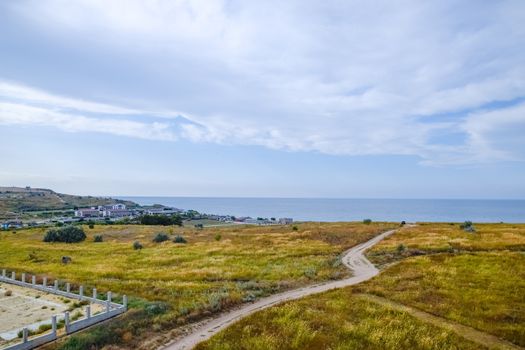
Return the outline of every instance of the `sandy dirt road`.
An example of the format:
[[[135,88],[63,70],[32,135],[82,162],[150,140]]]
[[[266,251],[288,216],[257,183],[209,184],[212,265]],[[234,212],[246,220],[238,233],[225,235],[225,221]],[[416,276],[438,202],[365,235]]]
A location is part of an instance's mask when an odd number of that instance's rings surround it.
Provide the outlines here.
[[[277,294],[264,298],[254,303],[245,305],[241,307],[222,314],[216,318],[210,320],[199,324],[193,328],[190,332],[164,347],[165,350],[186,350],[191,349],[197,344],[208,339],[215,334],[237,321],[255,312],[286,301],[297,299],[313,294],[324,292],[332,289],[344,287],[357,284],[373,277],[380,272],[362,253],[386,237],[394,233],[397,230],[389,230],[375,237],[348,250],[345,254],[342,259],[343,264],[353,271],[353,276],[349,278],[341,280],[313,285]]]

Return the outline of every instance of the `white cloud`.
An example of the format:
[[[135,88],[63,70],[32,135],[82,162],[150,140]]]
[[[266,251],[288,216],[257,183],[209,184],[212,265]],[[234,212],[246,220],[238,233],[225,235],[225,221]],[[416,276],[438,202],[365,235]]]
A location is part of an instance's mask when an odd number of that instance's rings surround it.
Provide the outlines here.
[[[31,88],[0,83],[0,94],[12,102],[46,109],[61,108],[60,117],[74,120],[69,130],[87,130],[89,122],[64,112],[68,109],[123,116],[143,114],[172,117],[182,114],[188,121],[177,132],[165,125],[109,118],[106,123],[132,123],[125,128],[127,135],[141,137],[135,128],[144,125],[153,130],[145,138],[168,140],[183,136],[195,142],[258,145],[270,148],[344,155],[395,154],[419,156],[427,164],[492,161],[524,158],[523,146],[513,151],[499,141],[506,129],[496,121],[510,113],[507,109],[478,113],[468,111],[483,109],[495,102],[519,99],[525,95],[525,5],[519,1],[486,2],[481,5],[455,1],[345,2],[274,1],[256,2],[219,1],[117,1],[87,0],[75,1],[19,1],[11,5],[15,12],[59,40],[80,42],[95,47],[122,65],[128,57],[141,56],[140,64],[130,63],[129,69],[142,71],[157,83],[144,88],[156,110],[125,108],[61,97]],[[456,145],[446,141],[448,135],[459,131],[465,134],[465,141]],[[433,136],[444,135],[445,142],[433,142]],[[66,129],[62,120],[53,125]]]
[[[43,108],[11,103],[0,102],[0,124],[9,125],[30,125],[55,127],[68,132],[89,132],[106,133],[123,136],[145,139],[173,141],[176,140],[176,135],[169,128],[169,124],[155,122],[151,123],[146,123],[123,119],[99,118],[87,117],[79,115],[74,115]]]

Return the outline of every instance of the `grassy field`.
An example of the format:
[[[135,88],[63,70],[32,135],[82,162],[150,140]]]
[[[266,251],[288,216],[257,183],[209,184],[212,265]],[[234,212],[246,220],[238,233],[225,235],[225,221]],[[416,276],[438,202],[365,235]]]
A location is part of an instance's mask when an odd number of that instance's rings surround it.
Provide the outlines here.
[[[390,224],[334,223],[297,224],[298,230],[294,231],[291,226],[249,227],[220,227],[201,230],[175,227],[171,228],[132,225],[124,226],[97,226],[93,229],[83,227],[88,235],[87,241],[77,244],[43,243],[44,228],[0,233],[0,266],[20,272],[28,272],[68,281],[76,285],[81,283],[88,287],[96,286],[100,292],[111,290],[115,293],[131,296],[130,304],[134,309],[121,319],[72,338],[61,346],[65,349],[81,349],[94,344],[117,343],[124,347],[137,348],[136,336],[148,331],[159,332],[176,327],[246,301],[250,301],[265,295],[307,284],[346,276],[348,272],[340,263],[339,254],[348,248],[392,227]],[[172,242],[155,243],[151,240],[160,231],[174,237],[181,234],[187,241],[186,245]],[[61,256],[70,256],[73,263],[66,265],[61,264]],[[133,250],[133,241],[140,241],[144,248],[140,250]],[[93,243],[94,235],[103,235],[104,243]]]
[[[437,316],[445,322],[453,322],[473,328],[521,346],[525,345],[525,225],[493,224],[475,225],[477,233],[466,233],[458,225],[440,224],[426,224],[415,227],[406,227],[377,245],[368,254],[373,260],[387,266],[386,270],[375,278],[360,285],[291,302],[263,311],[237,323],[200,345],[198,349],[264,349],[266,344],[268,349],[349,349],[356,348],[379,349],[409,348],[414,349],[448,349],[483,348],[481,340],[475,345],[443,328],[438,328],[398,310],[392,310],[371,300],[363,300],[359,295],[377,295],[397,303]]]
[[[442,254],[412,258],[395,265],[376,278],[354,289],[354,290],[383,296],[396,301],[489,333],[525,347],[525,254],[521,252],[478,252],[463,254]]]
[[[237,323],[213,337],[208,341],[197,346],[195,350],[265,350],[270,349],[281,350],[304,349],[308,350],[329,349],[337,350],[348,349],[368,349],[372,350],[401,349],[480,349],[479,345],[463,339],[452,332],[428,325],[405,312],[398,311],[352,295],[352,288],[345,288],[287,303],[257,313]]]
[[[367,254],[368,258],[375,264],[380,266],[400,260],[411,256],[441,253],[455,253],[479,251],[501,251],[505,250],[520,251],[525,251],[525,225],[521,224],[475,224],[476,233],[466,232],[460,228],[460,224],[420,224],[413,227],[406,227],[374,246]]]

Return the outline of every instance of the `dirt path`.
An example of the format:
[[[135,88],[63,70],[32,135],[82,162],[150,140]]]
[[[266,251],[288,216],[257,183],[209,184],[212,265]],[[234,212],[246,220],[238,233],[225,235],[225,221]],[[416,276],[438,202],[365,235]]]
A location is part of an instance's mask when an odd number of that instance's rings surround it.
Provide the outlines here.
[[[467,339],[490,349],[514,349],[523,350],[524,348],[506,341],[498,338],[492,335],[441,317],[439,317],[416,308],[401,304],[388,299],[368,294],[360,294],[355,297],[360,297],[396,310],[405,312],[425,322],[451,331]]]
[[[197,325],[186,335],[176,340],[164,348],[166,350],[174,350],[191,349],[197,344],[208,339],[215,334],[237,321],[255,312],[289,300],[299,299],[309,295],[324,292],[332,289],[344,287],[357,284],[373,277],[379,273],[378,269],[363,255],[364,251],[368,249],[397,230],[390,230],[354,247],[347,251],[342,260],[343,264],[353,271],[354,276],[349,278],[337,281],[319,284],[301,288],[285,292],[268,297],[223,314],[215,318]]]

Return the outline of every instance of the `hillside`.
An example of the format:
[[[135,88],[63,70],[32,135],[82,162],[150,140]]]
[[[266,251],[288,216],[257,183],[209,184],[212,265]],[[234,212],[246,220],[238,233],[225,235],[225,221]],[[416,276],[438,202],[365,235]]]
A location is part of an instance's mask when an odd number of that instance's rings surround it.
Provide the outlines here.
[[[101,205],[106,205],[116,203],[123,203],[130,207],[138,206],[135,202],[121,200],[110,198],[87,196],[78,196],[58,193],[48,189],[37,188],[5,187],[0,187],[0,219],[5,218],[10,218],[18,214],[30,211],[65,210],[70,210],[76,207],[85,207]]]

